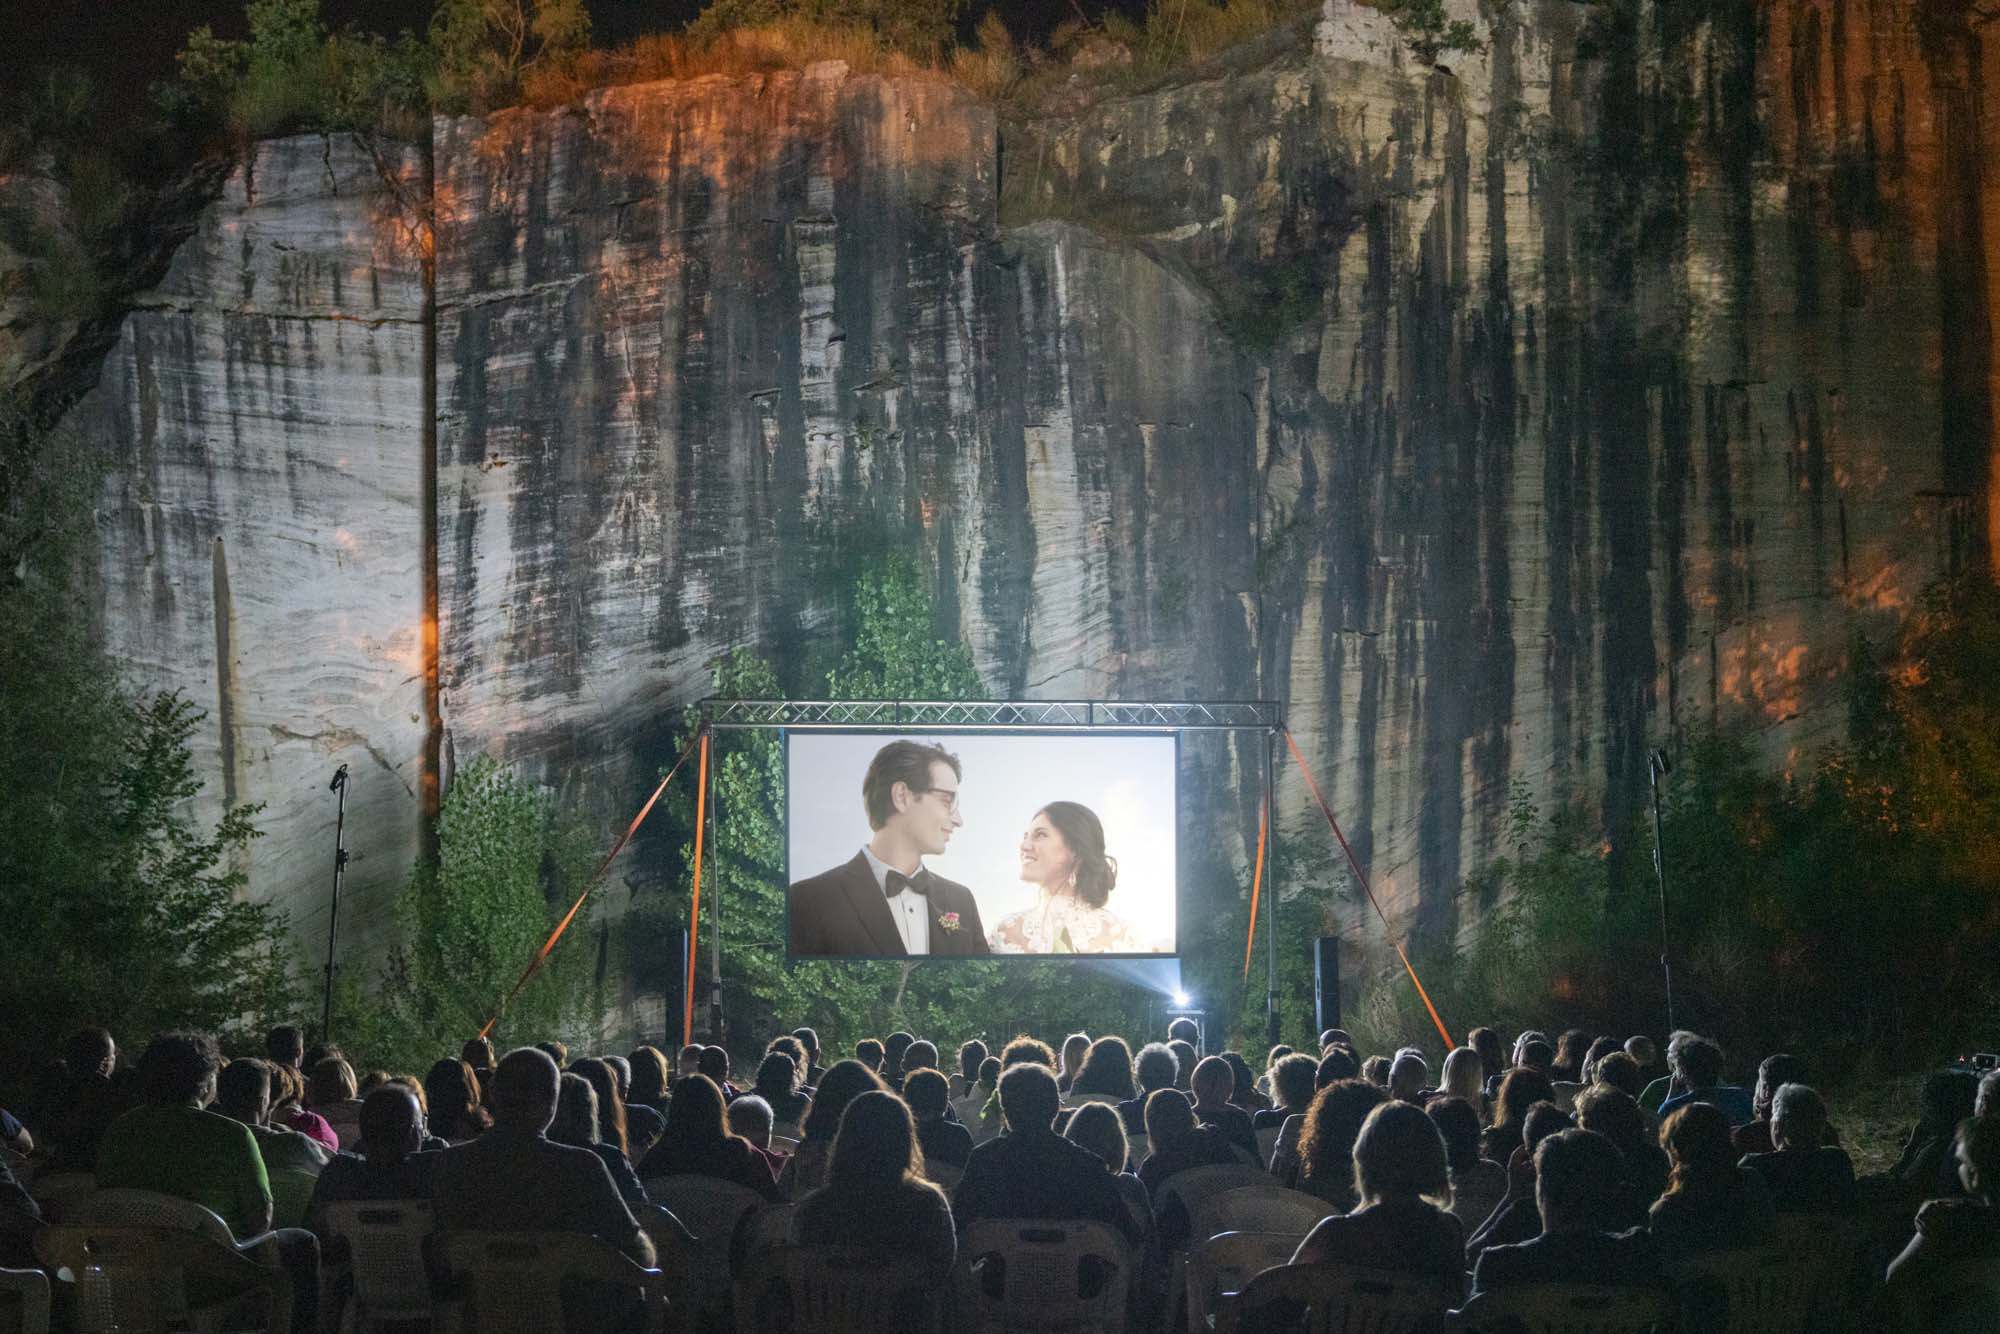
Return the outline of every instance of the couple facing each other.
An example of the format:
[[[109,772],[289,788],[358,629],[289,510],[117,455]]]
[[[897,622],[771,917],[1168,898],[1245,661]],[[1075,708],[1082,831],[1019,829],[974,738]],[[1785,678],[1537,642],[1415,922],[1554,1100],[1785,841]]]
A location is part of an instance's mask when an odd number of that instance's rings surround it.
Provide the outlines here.
[[[793,955],[890,957],[1014,953],[1148,953],[1135,928],[1104,908],[1116,881],[1116,861],[1105,854],[1102,824],[1087,807],[1068,801],[1054,801],[1037,811],[1019,846],[1020,879],[1041,886],[1038,906],[1005,917],[988,933],[971,890],[924,869],[922,857],[943,855],[954,831],[963,826],[957,792],[962,770],[957,757],[939,745],[897,740],[877,751],[864,777],[861,796],[873,835],[849,862],[789,886],[788,943]]]

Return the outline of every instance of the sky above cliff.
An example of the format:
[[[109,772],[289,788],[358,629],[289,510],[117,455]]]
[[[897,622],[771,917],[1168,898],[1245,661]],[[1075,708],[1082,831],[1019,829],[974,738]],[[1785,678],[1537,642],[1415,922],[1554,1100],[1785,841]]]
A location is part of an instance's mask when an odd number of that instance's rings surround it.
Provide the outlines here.
[[[149,4],[124,0],[41,0],[7,7],[12,14],[0,22],[0,88],[17,88],[41,70],[63,62],[84,67],[100,89],[136,89],[173,72],[173,57],[189,31],[205,23],[224,36],[242,35],[243,0],[154,0]],[[644,33],[676,30],[700,11],[705,0],[588,0],[597,42],[608,45],[622,43]],[[323,0],[328,21],[391,35],[404,28],[423,29],[432,10],[428,0]],[[967,27],[988,8],[997,8],[1017,37],[1037,38],[1077,11],[1075,0],[971,0]],[[1092,0],[1084,7],[1094,15],[1111,9],[1143,14],[1146,0]]]

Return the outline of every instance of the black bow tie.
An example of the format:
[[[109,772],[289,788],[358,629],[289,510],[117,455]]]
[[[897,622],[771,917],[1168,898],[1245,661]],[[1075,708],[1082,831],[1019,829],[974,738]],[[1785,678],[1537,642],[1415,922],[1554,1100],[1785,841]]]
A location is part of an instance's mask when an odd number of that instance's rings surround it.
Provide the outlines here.
[[[921,870],[914,876],[906,876],[892,868],[886,872],[884,886],[885,897],[892,899],[906,890],[918,895],[927,897],[930,886],[927,874]]]

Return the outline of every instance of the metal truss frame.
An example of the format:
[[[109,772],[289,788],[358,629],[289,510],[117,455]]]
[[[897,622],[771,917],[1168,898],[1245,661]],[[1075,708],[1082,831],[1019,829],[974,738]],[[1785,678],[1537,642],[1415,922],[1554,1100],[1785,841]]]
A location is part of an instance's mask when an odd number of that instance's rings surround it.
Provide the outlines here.
[[[717,730],[779,729],[833,731],[926,728],[961,731],[1100,732],[1113,731],[1281,731],[1285,726],[1282,705],[1276,701],[883,701],[753,700],[707,697],[696,706],[702,726]]]

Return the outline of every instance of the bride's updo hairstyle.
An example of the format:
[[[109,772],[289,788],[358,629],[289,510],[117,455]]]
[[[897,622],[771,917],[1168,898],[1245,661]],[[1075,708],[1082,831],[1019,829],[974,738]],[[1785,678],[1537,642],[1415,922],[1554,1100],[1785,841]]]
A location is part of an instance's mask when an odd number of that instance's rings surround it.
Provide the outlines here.
[[[1117,861],[1106,854],[1103,828],[1097,816],[1084,805],[1068,801],[1057,801],[1047,804],[1041,811],[1062,836],[1073,856],[1076,894],[1092,908],[1104,908],[1115,885],[1117,876]]]

